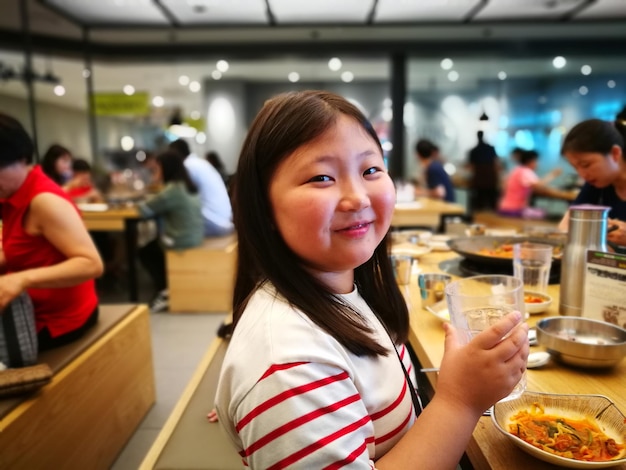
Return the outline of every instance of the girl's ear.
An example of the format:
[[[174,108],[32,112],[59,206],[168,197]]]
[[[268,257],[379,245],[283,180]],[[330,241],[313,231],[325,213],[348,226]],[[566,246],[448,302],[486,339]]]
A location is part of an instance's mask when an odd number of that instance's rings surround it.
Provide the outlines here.
[[[622,162],[624,158],[623,151],[621,147],[617,145],[613,145],[611,148],[609,155],[612,160],[617,163],[621,163]]]

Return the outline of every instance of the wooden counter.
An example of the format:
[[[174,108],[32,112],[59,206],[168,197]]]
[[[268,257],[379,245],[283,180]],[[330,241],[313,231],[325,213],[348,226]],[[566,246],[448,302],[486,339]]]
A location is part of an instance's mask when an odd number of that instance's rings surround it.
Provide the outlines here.
[[[527,390],[553,393],[576,394],[598,394],[605,395],[615,402],[621,412],[626,412],[626,359],[613,369],[606,371],[590,369],[577,369],[563,365],[552,359],[549,364],[541,368],[528,370]],[[523,470],[529,469],[544,470],[557,468],[527,454],[515,446],[497,430],[490,417],[482,417],[474,432],[467,451],[468,457],[476,470],[492,469]],[[410,289],[411,299],[411,319],[410,342],[420,362],[422,367],[439,367],[443,355],[444,345],[444,335],[440,320],[422,308],[416,276],[412,277]],[[420,258],[419,265],[422,272],[431,272],[440,271],[439,262],[458,256],[454,253],[430,253]],[[550,285],[548,291],[553,298],[553,302],[547,312],[541,315],[531,315],[528,321],[532,326],[541,318],[558,315],[559,285]],[[432,373],[427,375],[435,388],[437,375]],[[626,470],[626,464],[611,468]],[[531,347],[531,351],[544,350],[539,346]]]

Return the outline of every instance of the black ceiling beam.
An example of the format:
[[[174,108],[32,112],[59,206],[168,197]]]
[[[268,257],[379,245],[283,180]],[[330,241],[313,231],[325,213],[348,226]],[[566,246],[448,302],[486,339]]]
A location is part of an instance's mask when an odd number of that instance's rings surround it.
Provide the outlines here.
[[[294,41],[290,42],[260,41],[244,44],[174,43],[152,44],[113,44],[94,42],[90,44],[90,50],[94,59],[103,60],[120,60],[151,61],[175,58],[183,60],[201,60],[206,57],[226,55],[233,58],[246,59],[264,58],[295,54],[310,57],[325,57],[329,54],[364,55],[371,56],[378,54],[383,57],[393,53],[405,53],[421,57],[439,57],[443,54],[454,53],[455,57],[480,57],[505,55],[509,57],[550,57],[555,55],[582,56],[586,55],[605,56],[626,55],[626,50],[615,50],[615,39],[572,39],[546,40],[530,39],[518,40],[498,38],[494,40],[466,39],[438,41],[426,39],[422,40],[390,41]],[[34,34],[31,38],[33,51],[40,53],[54,53],[60,55],[81,57],[84,46],[84,42]],[[0,30],[0,47],[12,50],[20,50],[21,38],[20,32]]]
[[[468,12],[463,19],[463,23],[468,23],[472,22],[473,24],[473,19],[475,18],[477,14],[485,8],[489,2],[489,0],[481,0],[471,8]]]
[[[366,24],[369,25],[373,25],[378,5],[378,0],[373,0],[373,2],[370,10],[366,18]]]
[[[153,4],[157,7],[169,22],[171,27],[179,28],[183,25],[181,23],[174,13],[169,9],[159,0],[153,0]]]
[[[568,12],[561,17],[561,21],[569,21],[585,9],[589,8],[593,4],[598,0],[585,0],[578,5],[573,8]]]
[[[269,26],[277,26],[278,23],[270,5],[269,0],[265,0],[266,10],[266,14]]]

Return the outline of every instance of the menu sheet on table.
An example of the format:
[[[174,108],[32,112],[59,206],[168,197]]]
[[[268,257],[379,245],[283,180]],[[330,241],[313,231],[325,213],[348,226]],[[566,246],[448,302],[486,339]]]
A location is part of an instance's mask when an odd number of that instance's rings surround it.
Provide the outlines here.
[[[588,250],[585,278],[584,293],[583,316],[589,318],[600,320],[626,328],[626,255]]]

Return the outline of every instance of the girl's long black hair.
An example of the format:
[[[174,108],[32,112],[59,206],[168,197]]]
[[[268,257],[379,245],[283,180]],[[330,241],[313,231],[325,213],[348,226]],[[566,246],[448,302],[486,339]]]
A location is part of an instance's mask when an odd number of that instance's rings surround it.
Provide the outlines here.
[[[233,300],[233,322],[235,328],[253,292],[265,282],[270,282],[283,297],[352,352],[358,355],[385,355],[389,352],[372,338],[371,331],[358,313],[346,305],[323,284],[305,270],[297,256],[289,249],[274,226],[269,194],[270,181],[280,162],[302,145],[318,137],[333,126],[340,114],[346,115],[357,121],[380,147],[380,142],[370,123],[360,111],[343,97],[325,91],[306,91],[282,94],[266,102],[251,126],[243,145],[239,161],[233,196],[234,220],[238,235],[238,249],[237,272]],[[408,334],[409,320],[406,303],[394,279],[388,251],[388,240],[386,236],[369,260],[355,269],[355,281],[361,295],[384,324],[396,342],[406,342]]]

